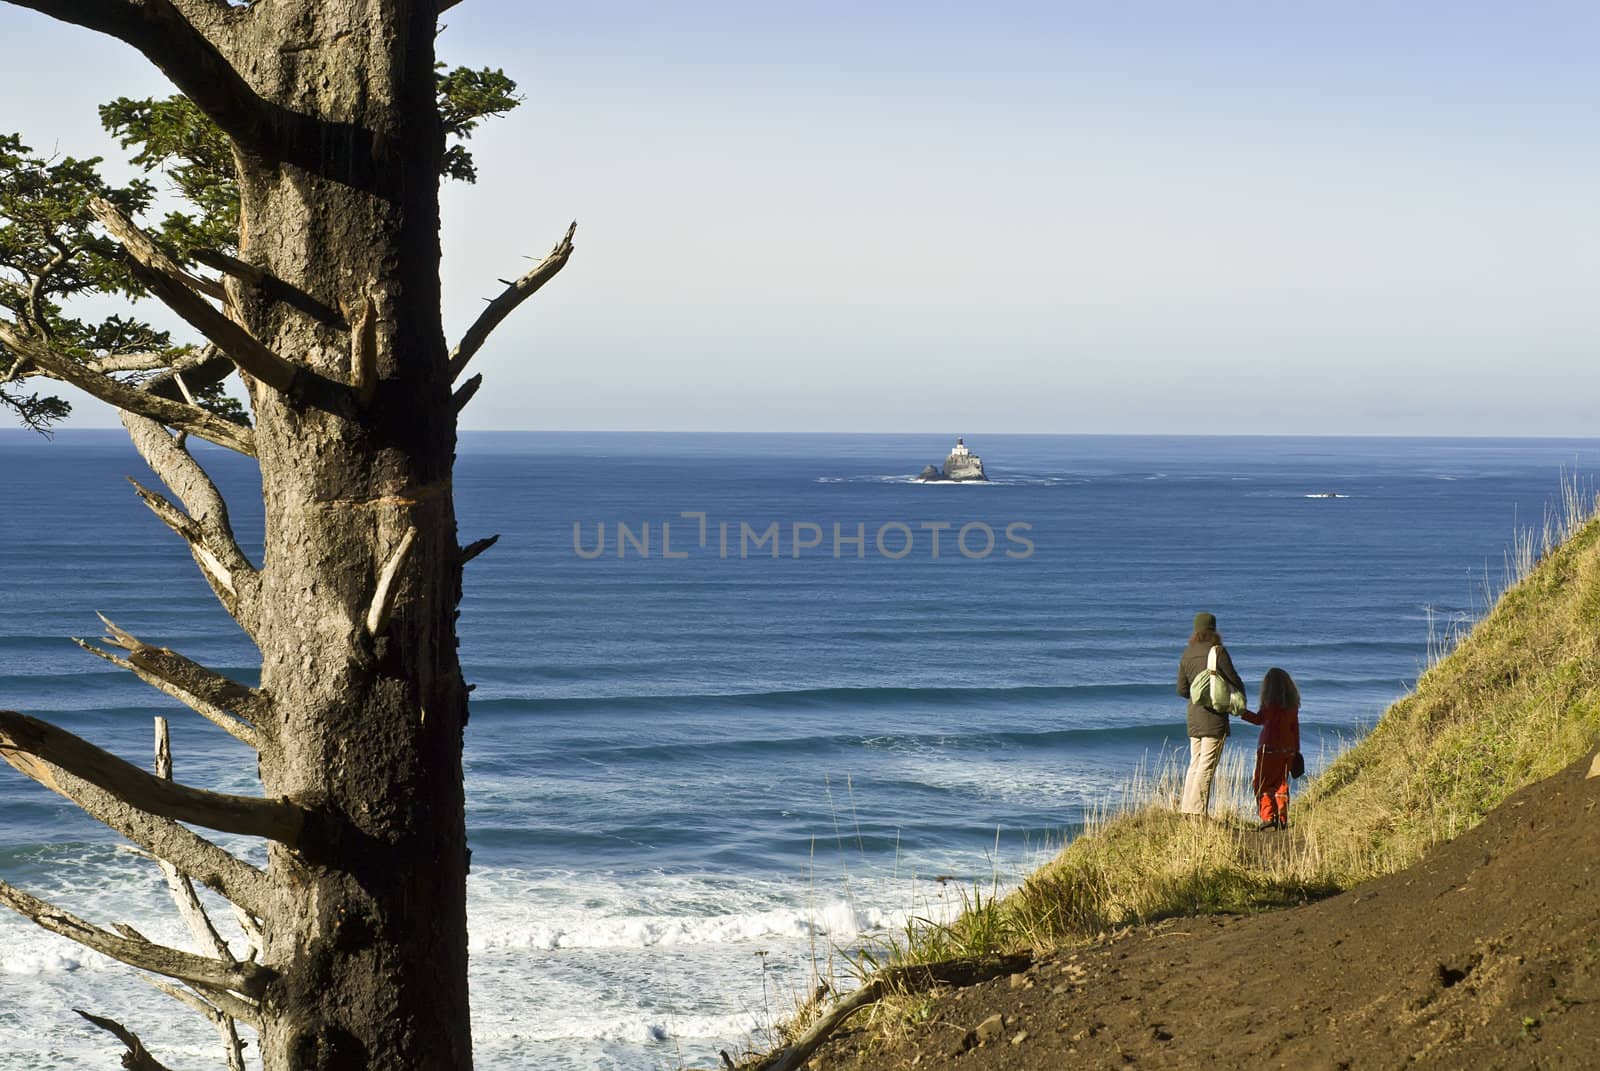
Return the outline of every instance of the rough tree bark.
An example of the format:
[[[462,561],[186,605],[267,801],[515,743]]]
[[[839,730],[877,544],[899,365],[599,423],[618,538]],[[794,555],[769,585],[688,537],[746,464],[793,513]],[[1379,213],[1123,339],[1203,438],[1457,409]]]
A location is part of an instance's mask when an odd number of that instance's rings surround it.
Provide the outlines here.
[[[109,626],[126,657],[94,648],[258,747],[263,797],[279,810],[254,814],[270,837],[267,870],[232,876],[253,891],[242,919],[263,940],[258,964],[218,962],[197,990],[257,1022],[265,1071],[317,1068],[470,1068],[465,881],[468,866],[461,759],[467,700],[454,631],[464,562],[451,495],[457,407],[452,384],[466,360],[452,361],[440,317],[438,184],[445,141],[435,97],[434,41],[440,0],[269,0],[238,8],[218,0],[14,0],[24,6],[120,38],[149,56],[234,142],[241,211],[239,256],[196,256],[222,273],[224,324],[205,324],[219,280],[175,277],[107,205],[95,209],[157,295],[173,305],[205,306],[190,319],[243,374],[254,416],[254,433],[229,444],[258,458],[267,524],[259,568],[234,543],[220,495],[168,427],[206,436],[204,414],[177,401],[132,400],[107,388],[101,396],[121,407],[134,442],[180,502],[140,488],[150,507],[185,539],[213,590],[261,650],[260,689],[248,689]],[[114,776],[21,716],[0,719],[0,756],[73,798],[138,811],[161,795],[126,772]],[[202,881],[225,870],[177,843],[183,828],[154,811],[140,844]],[[562,267],[571,249],[571,232],[547,261],[495,302],[492,320],[470,331],[466,359],[507,311]],[[49,365],[48,341],[17,330],[5,342],[16,353]],[[231,799],[202,794],[181,820],[204,824]]]

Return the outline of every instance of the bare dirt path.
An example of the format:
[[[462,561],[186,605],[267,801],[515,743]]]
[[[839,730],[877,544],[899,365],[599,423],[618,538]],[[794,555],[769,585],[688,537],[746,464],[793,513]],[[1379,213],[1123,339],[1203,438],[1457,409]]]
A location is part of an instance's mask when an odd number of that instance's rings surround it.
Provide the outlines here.
[[[1587,758],[1562,773],[1518,792],[1474,830],[1439,848],[1414,867],[1316,904],[1257,916],[1168,920],[1092,947],[1043,958],[1025,973],[940,996],[924,1021],[890,1044],[864,1028],[833,1039],[812,1064],[823,1071],[947,1068],[1037,1071],[1085,1067],[1365,1069],[1372,1068],[1600,1068],[1600,777],[1587,777],[1592,761]]]

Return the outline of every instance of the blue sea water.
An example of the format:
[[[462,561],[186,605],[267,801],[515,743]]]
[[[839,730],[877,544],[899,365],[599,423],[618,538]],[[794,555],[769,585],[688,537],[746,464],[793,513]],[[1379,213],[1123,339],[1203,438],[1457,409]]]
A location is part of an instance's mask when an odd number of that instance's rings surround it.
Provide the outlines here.
[[[474,1035],[481,1068],[640,1068],[715,1065],[717,1050],[759,1040],[815,971],[842,975],[840,952],[906,921],[955,911],[963,889],[1013,881],[1109,801],[1141,762],[1154,765],[1185,741],[1174,667],[1195,610],[1212,609],[1247,681],[1280,664],[1300,682],[1309,755],[1327,755],[1358,737],[1413,680],[1427,658],[1430,629],[1479,613],[1499,580],[1514,524],[1537,523],[1565,473],[1584,479],[1600,466],[1599,441],[969,436],[994,481],[983,486],[918,485],[909,476],[949,450],[944,436],[861,436],[476,433],[462,439],[456,484],[463,540],[500,532],[500,543],[470,565],[460,630],[466,675],[477,684],[467,742]],[[66,431],[50,442],[7,430],[0,444],[0,705],[49,718],[131,759],[148,763],[152,713],[172,718],[179,777],[228,792],[255,789],[251,755],[218,731],[68,641],[98,634],[97,610],[142,637],[253,681],[252,647],[220,611],[183,551],[122,482],[143,468],[118,432]],[[205,1024],[100,957],[10,917],[0,918],[0,1069],[103,1066],[115,1046],[70,1015],[71,1006],[118,1015],[175,1068],[215,1066],[217,1043]],[[65,802],[0,767],[0,876],[102,923],[127,919],[155,938],[187,945],[157,872]],[[201,454],[230,495],[242,539],[258,543],[262,520],[248,461],[209,449]]]

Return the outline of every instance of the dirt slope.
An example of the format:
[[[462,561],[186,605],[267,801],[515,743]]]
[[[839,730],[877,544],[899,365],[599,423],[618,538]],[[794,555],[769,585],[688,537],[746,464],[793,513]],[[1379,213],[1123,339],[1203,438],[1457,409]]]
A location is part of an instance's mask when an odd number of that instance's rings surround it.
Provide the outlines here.
[[[1412,868],[1305,907],[1254,916],[1169,920],[1089,948],[1044,958],[1025,974],[943,995],[901,1041],[890,1044],[864,1028],[834,1039],[813,1064],[824,1071],[909,1068],[1048,1069],[1116,1067],[1395,1068],[1600,1068],[1600,776],[1588,777],[1589,757],[1562,773],[1518,791],[1473,830],[1438,848]],[[976,1044],[975,1027],[996,1014],[1004,1017],[996,1038]]]

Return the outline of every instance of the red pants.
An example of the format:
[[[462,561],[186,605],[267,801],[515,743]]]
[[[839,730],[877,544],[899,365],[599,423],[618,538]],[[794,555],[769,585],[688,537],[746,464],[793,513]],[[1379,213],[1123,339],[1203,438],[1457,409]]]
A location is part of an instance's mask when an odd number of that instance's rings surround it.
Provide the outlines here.
[[[1260,749],[1258,753],[1252,787],[1257,797],[1261,822],[1276,821],[1286,825],[1289,794],[1289,768],[1294,753],[1281,753]]]

